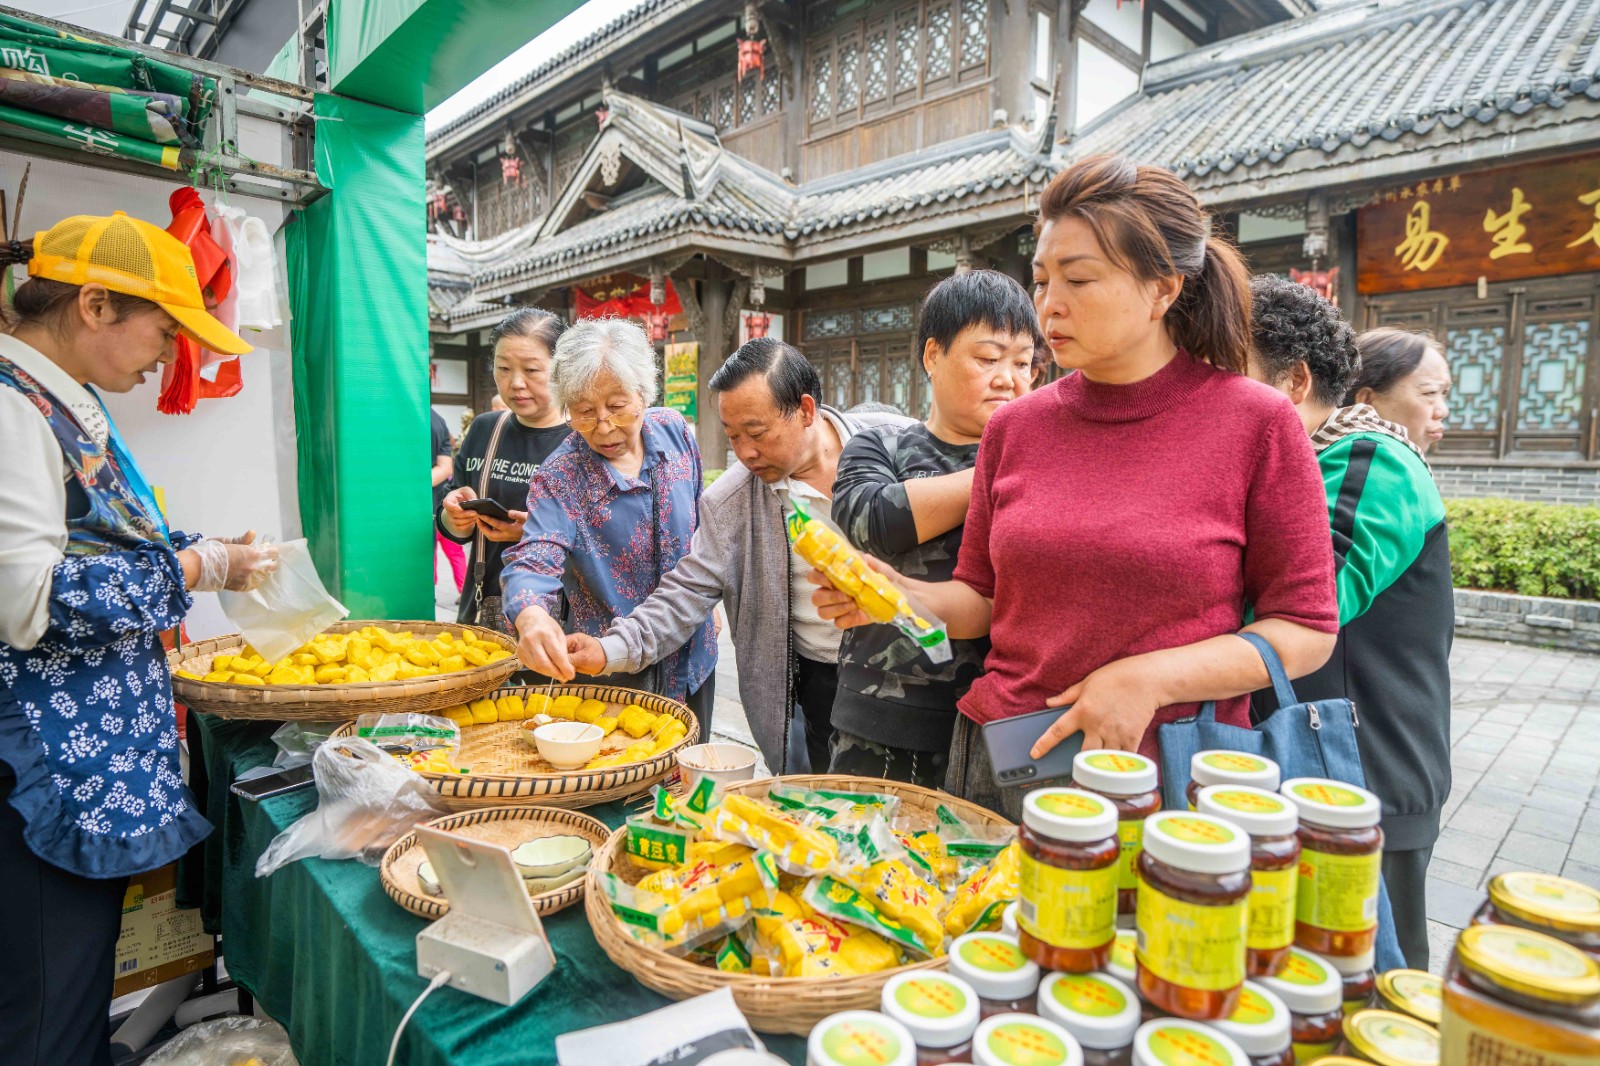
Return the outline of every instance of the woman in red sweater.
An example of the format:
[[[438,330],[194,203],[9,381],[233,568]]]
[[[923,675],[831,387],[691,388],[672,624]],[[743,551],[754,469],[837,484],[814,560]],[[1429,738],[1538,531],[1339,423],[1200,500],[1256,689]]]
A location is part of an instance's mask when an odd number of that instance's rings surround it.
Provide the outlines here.
[[[1171,173],[1116,157],[1095,157],[1057,174],[1040,199],[1033,291],[1038,318],[1058,366],[1076,372],[999,410],[988,424],[979,452],[966,533],[953,581],[933,585],[896,577],[959,638],[991,637],[985,673],[963,699],[945,787],[987,805],[1020,813],[1020,793],[996,789],[977,727],[995,719],[1071,704],[1034,750],[1035,757],[1080,731],[1087,747],[1156,752],[1156,725],[1192,714],[1201,701],[1217,700],[1219,721],[1248,727],[1248,693],[1269,683],[1261,657],[1237,632],[1255,631],[1273,643],[1292,678],[1320,668],[1333,650],[1338,621],[1325,497],[1314,455],[1294,409],[1284,397],[1244,376],[1250,333],[1248,274],[1235,247],[1210,233],[1210,220],[1191,191]],[[845,627],[867,622],[840,593],[826,587],[815,594],[819,609]]]

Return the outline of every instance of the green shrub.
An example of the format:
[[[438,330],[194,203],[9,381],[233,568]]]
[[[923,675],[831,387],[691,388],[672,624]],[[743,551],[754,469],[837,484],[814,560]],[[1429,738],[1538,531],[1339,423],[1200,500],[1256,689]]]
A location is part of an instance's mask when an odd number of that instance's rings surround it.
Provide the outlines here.
[[[707,469],[703,471],[703,487],[708,487],[720,476],[725,472],[723,469]]]
[[[1457,587],[1515,592],[1519,594],[1590,600],[1600,599],[1600,508],[1520,502],[1502,499],[1458,499],[1446,501],[1454,582]]]

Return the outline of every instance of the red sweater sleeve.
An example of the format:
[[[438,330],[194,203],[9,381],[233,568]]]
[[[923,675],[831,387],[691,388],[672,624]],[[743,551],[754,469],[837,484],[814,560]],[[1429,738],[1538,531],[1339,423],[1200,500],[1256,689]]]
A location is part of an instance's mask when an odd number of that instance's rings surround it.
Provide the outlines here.
[[[1249,486],[1246,511],[1245,591],[1255,619],[1278,618],[1326,633],[1338,632],[1338,619],[1331,534],[1324,486],[1312,446],[1293,408],[1285,403],[1268,421]]]
[[[995,570],[990,549],[990,538],[994,505],[993,494],[995,474],[1003,446],[1001,431],[996,424],[1004,425],[1003,409],[986,425],[976,462],[973,485],[963,531],[963,540],[953,578],[966,584],[985,598],[993,599],[995,592]]]

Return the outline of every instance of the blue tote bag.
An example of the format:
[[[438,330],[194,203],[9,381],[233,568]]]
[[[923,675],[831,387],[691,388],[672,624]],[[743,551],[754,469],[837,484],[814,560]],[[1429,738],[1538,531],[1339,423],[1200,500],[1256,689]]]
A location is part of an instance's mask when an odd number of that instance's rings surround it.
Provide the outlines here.
[[[1272,759],[1280,766],[1284,779],[1318,776],[1366,788],[1356,737],[1358,721],[1352,702],[1343,698],[1305,703],[1298,700],[1278,655],[1269,642],[1257,634],[1248,632],[1237,634],[1260,652],[1269,673],[1278,708],[1254,730],[1217,722],[1214,702],[1206,702],[1194,717],[1158,726],[1164,808],[1188,809],[1186,790],[1193,755],[1203,750],[1218,749],[1242,751]],[[1379,972],[1407,965],[1397,941],[1387,890],[1381,883],[1378,910],[1379,924],[1375,966]]]

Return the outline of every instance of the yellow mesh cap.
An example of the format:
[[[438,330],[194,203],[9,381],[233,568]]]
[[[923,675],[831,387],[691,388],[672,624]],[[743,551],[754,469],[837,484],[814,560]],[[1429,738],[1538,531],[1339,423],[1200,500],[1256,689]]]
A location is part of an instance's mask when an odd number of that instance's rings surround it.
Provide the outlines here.
[[[110,216],[73,216],[36,235],[28,271],[31,276],[77,285],[97,283],[109,290],[149,300],[165,309],[186,333],[207,349],[226,355],[241,355],[253,348],[206,310],[189,249],[166,231],[119,211]]]

